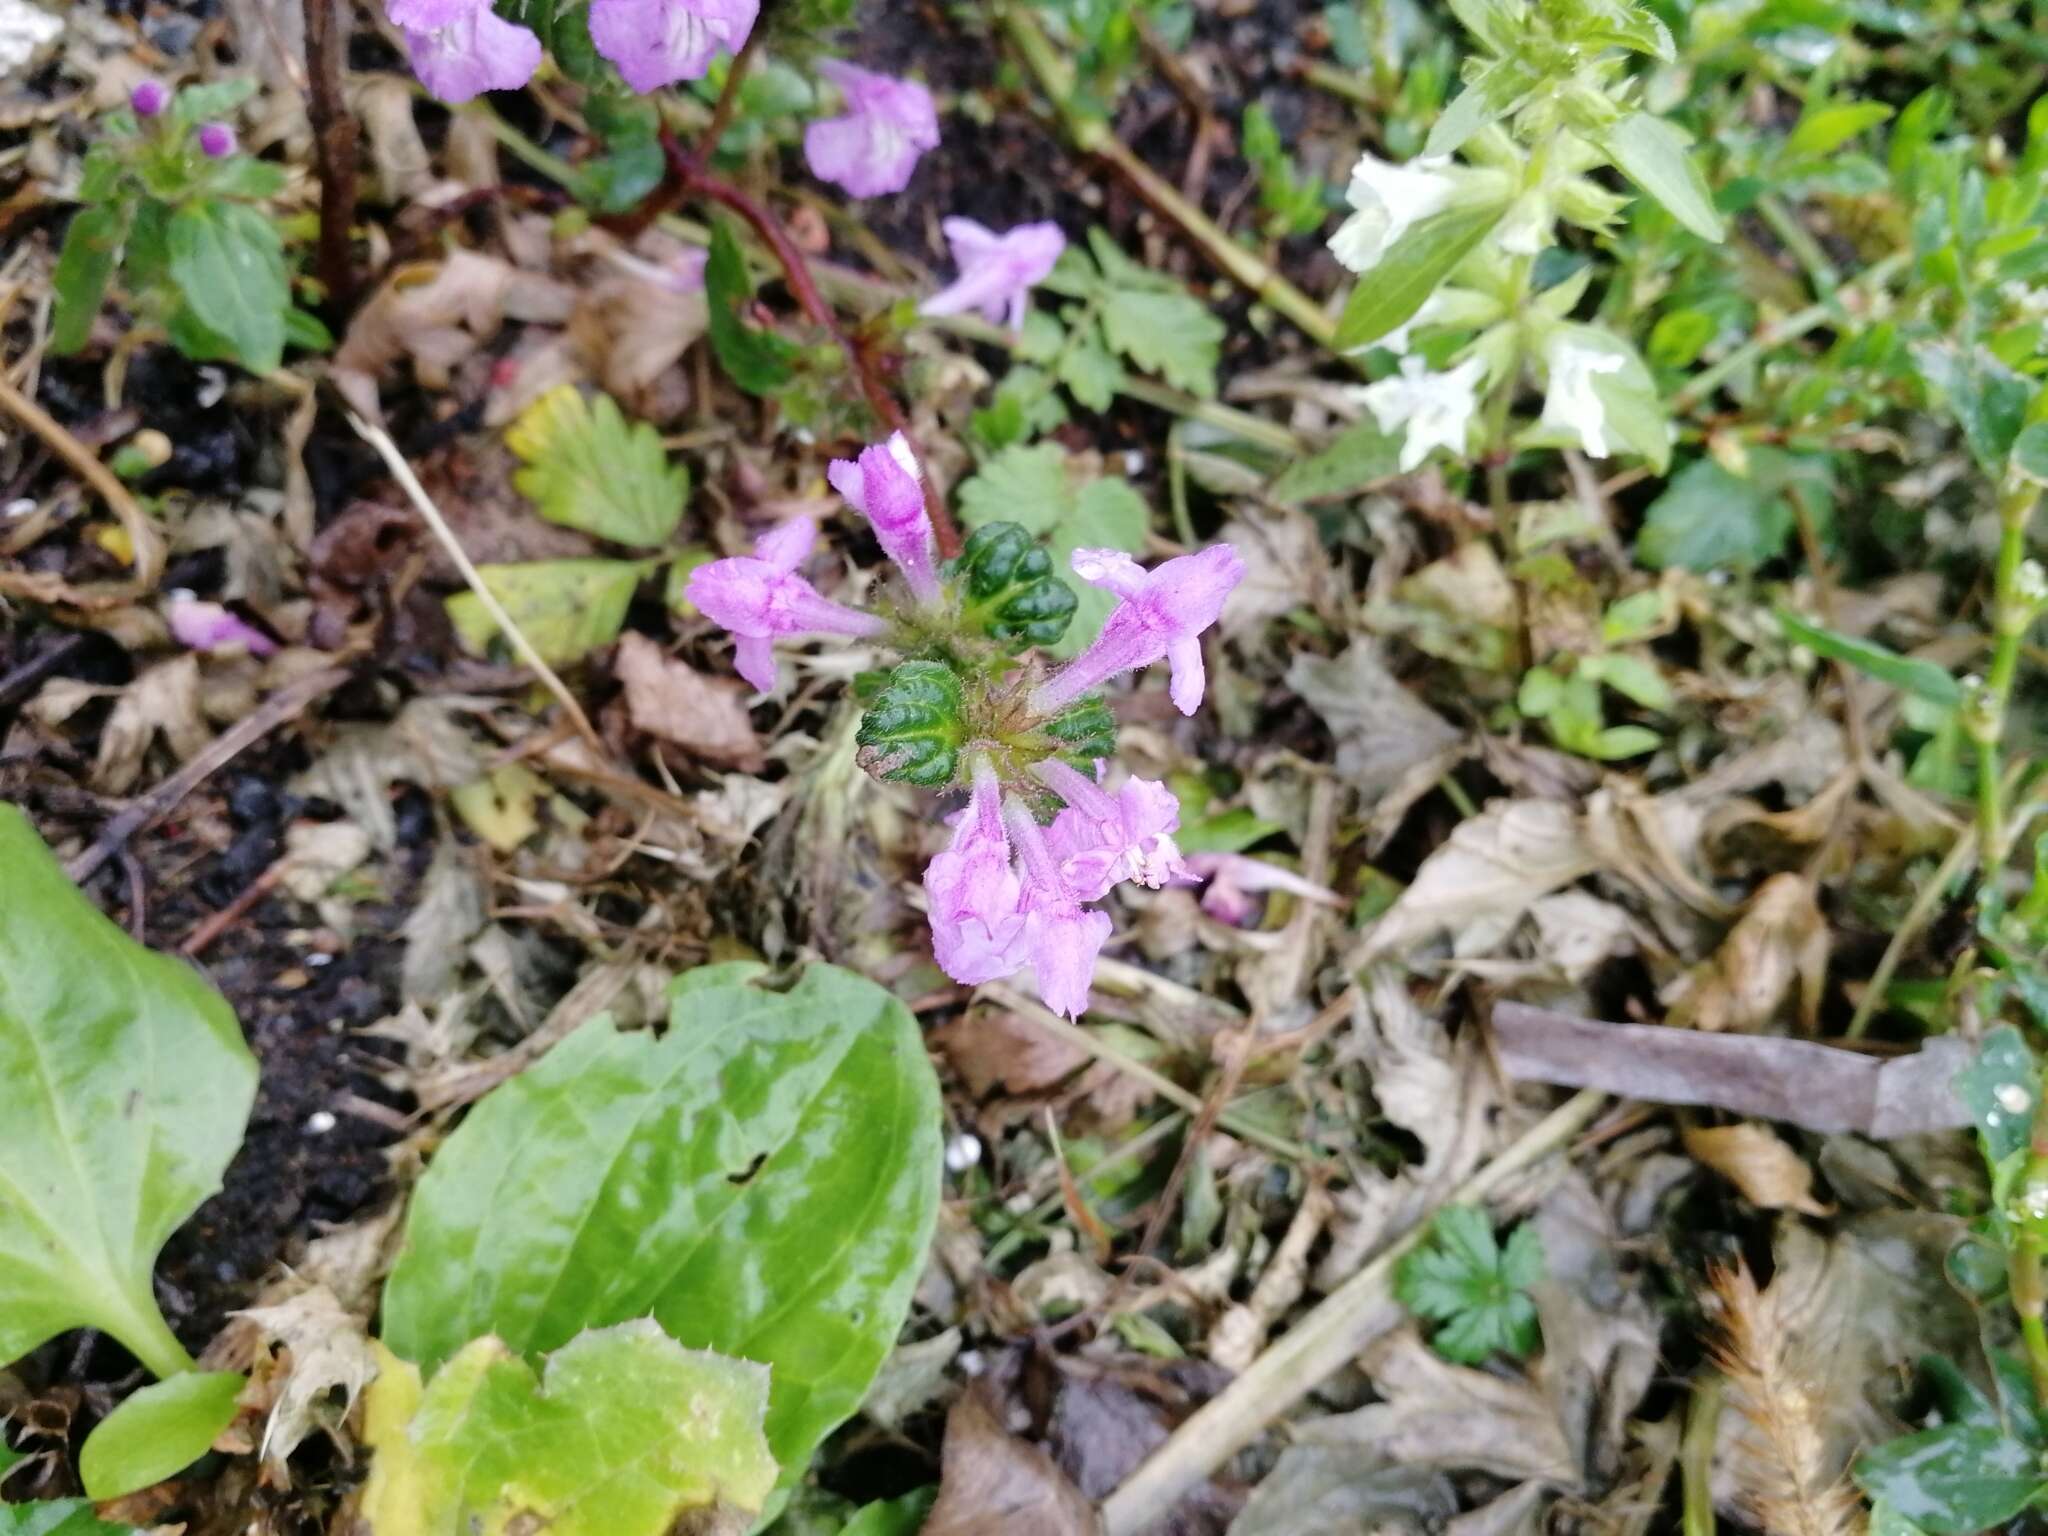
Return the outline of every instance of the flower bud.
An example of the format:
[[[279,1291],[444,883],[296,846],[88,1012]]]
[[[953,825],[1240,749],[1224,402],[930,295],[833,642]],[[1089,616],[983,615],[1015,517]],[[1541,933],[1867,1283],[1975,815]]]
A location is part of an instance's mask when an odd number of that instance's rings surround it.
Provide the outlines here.
[[[130,104],[135,113],[142,118],[153,118],[161,114],[169,104],[170,92],[163,82],[153,78],[142,80],[133,88],[130,95]]]
[[[236,136],[231,126],[223,122],[214,121],[203,124],[198,131],[198,140],[201,150],[208,158],[221,159],[233,154],[237,148]]]

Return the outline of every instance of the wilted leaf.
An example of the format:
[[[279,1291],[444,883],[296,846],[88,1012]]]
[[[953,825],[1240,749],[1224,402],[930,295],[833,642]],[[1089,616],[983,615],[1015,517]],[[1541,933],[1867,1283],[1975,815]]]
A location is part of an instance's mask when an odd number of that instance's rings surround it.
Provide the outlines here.
[[[1493,671],[1513,671],[1520,660],[1521,605],[1516,591],[1488,540],[1470,539],[1453,553],[1401,580],[1390,599],[1368,603],[1363,619],[1374,632],[1397,636],[1429,654],[1463,665]]]
[[[613,666],[624,689],[628,715],[636,728],[683,747],[704,760],[726,767],[758,771],[764,760],[746,705],[752,689],[732,679],[706,677],[681,660],[668,656],[654,640],[637,633],[626,633],[621,639]]]
[[[482,581],[545,662],[555,666],[574,662],[618,637],[637,585],[653,567],[651,563],[590,559],[480,566]],[[475,593],[466,591],[447,598],[448,615],[466,649],[483,656],[498,634],[498,625]]]
[[[118,1498],[168,1479],[203,1456],[237,1413],[237,1397],[247,1382],[236,1372],[186,1372],[138,1389],[95,1426],[79,1452],[80,1481],[91,1498],[103,1501]]]
[[[366,1395],[365,1440],[375,1454],[361,1508],[371,1536],[469,1536],[469,1532],[544,1529],[562,1536],[661,1536],[675,1529],[744,1529],[744,1517],[762,1509],[778,1473],[761,1428],[768,1393],[767,1368],[680,1346],[649,1319],[581,1333],[549,1356],[541,1375],[494,1338],[478,1339],[454,1355],[422,1388],[419,1370],[378,1347],[381,1371]]]
[[[1336,743],[1335,769],[1368,802],[1400,781],[1411,769],[1442,754],[1458,742],[1462,734],[1403,685],[1386,667],[1379,643],[1356,638],[1339,657],[1325,659],[1306,652],[1296,656],[1287,673],[1287,685],[1322,716]]]
[[[1812,1193],[1812,1170],[1805,1160],[1764,1125],[1752,1121],[1725,1127],[1686,1126],[1682,1132],[1685,1147],[1692,1156],[1734,1184],[1746,1200],[1762,1209],[1792,1209],[1813,1217],[1831,1214],[1833,1208],[1816,1200]]]
[[[404,1357],[432,1366],[486,1333],[523,1352],[554,1349],[584,1329],[650,1315],[684,1342],[773,1367],[769,1438],[780,1461],[798,1468],[823,1435],[852,1412],[897,1337],[937,1211],[941,1152],[937,1086],[911,1014],[883,989],[842,969],[811,964],[788,990],[770,990],[763,966],[732,962],[691,971],[672,982],[670,1027],[658,1038],[595,1019],[484,1099],[448,1139],[416,1189],[403,1251],[384,1294],[384,1340]]]
[[[91,1326],[109,1333],[161,1378],[178,1374],[190,1364],[156,1307],[150,1274],[163,1241],[212,1193],[241,1138],[256,1086],[257,1069],[228,1005],[184,963],[146,951],[97,911],[69,881],[19,810],[0,804],[0,1155],[0,1347],[0,1360],[12,1361],[64,1330]]]
[[[1712,1031],[1753,1031],[1770,1023],[1797,982],[1801,1027],[1810,1034],[1816,1029],[1829,955],[1830,933],[1811,884],[1799,875],[1783,872],[1765,881],[1713,957],[1686,975],[1666,995],[1672,1025]]]
[[[949,1413],[942,1455],[940,1493],[920,1536],[982,1536],[997,1530],[1005,1536],[1094,1536],[1099,1527],[1093,1507],[1044,1450],[1009,1433],[997,1417],[985,1386],[965,1392]]]
[[[514,484],[548,521],[634,547],[653,548],[666,542],[680,519],[690,486],[686,469],[670,463],[658,433],[644,422],[627,422],[611,397],[600,393],[590,402],[572,385],[560,385],[529,406],[506,433],[505,442],[526,465],[514,475]]]
[[[1229,1528],[1229,1536],[1333,1536],[1353,1532],[1389,1533],[1446,1529],[1459,1504],[1449,1476],[1435,1469],[1404,1466],[1381,1457],[1368,1448],[1354,1445],[1293,1444],[1284,1449],[1272,1470],[1259,1481],[1249,1502]]]
[[[379,1370],[377,1357],[360,1320],[346,1310],[326,1285],[316,1285],[298,1295],[269,1306],[249,1309],[237,1314],[257,1330],[262,1344],[283,1349],[282,1378],[269,1381],[273,1399],[260,1450],[262,1458],[276,1468],[316,1429],[338,1426]]]

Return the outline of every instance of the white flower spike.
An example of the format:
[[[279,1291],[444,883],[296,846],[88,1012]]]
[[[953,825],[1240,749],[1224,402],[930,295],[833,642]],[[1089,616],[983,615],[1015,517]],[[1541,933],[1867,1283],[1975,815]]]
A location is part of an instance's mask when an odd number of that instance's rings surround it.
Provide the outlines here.
[[[1618,354],[1558,339],[1549,346],[1546,357],[1550,383],[1540,419],[1541,426],[1576,435],[1585,454],[1600,460],[1609,456],[1605,407],[1594,387],[1595,376],[1619,372],[1625,365],[1625,359]]]
[[[1364,273],[1376,265],[1411,226],[1451,205],[1459,183],[1442,169],[1450,164],[1448,157],[1426,157],[1402,165],[1384,161],[1367,151],[1354,166],[1346,198],[1355,211],[1329,240],[1329,247],[1341,264],[1355,273]]]
[[[1463,453],[1470,424],[1479,407],[1478,389],[1487,368],[1483,359],[1474,357],[1443,373],[1431,373],[1422,357],[1405,357],[1399,374],[1358,389],[1356,398],[1370,410],[1384,432],[1405,426],[1406,434],[1398,462],[1402,473],[1414,470],[1435,447]]]

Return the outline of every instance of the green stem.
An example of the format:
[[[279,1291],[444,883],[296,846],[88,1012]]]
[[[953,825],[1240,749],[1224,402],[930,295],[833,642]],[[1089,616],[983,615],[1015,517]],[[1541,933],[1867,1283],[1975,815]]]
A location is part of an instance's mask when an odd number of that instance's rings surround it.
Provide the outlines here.
[[[2048,1408],[2048,1294],[2048,1279],[2044,1279],[2044,1256],[2048,1256],[2048,1095],[2037,1095],[2037,1105],[2030,1133],[2028,1162],[2020,1180],[2013,1209],[2017,1232],[2008,1260],[2009,1291],[2018,1322],[2038,1400]]]
[[[1766,193],[1756,204],[1757,211],[1778,239],[1803,267],[1817,297],[1822,300],[1830,298],[1840,286],[1839,273],[1814,237],[1775,196]]]
[[[2004,862],[2006,820],[2000,758],[2006,718],[2023,640],[2037,610],[2038,596],[2022,590],[2028,524],[2039,493],[2031,484],[2010,487],[1999,502],[2000,538],[1995,567],[1992,603],[1993,651],[1980,699],[1972,715],[1972,737],[1978,752],[1978,818],[1980,871],[1987,885],[1995,880]]]
[[[174,1335],[154,1304],[140,1308],[121,1308],[125,1315],[117,1327],[110,1319],[104,1329],[118,1341],[160,1381],[196,1369],[196,1364]]]

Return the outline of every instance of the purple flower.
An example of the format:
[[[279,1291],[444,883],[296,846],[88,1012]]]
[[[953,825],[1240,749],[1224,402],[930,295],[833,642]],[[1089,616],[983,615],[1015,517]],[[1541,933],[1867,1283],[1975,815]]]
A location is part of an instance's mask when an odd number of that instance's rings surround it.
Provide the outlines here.
[[[1189,873],[1208,882],[1201,898],[1202,908],[1214,918],[1232,926],[1240,926],[1250,919],[1253,911],[1253,893],[1277,889],[1323,905],[1342,906],[1342,898],[1335,892],[1269,862],[1238,854],[1220,853],[1189,854],[1185,861]]]
[[[613,63],[632,90],[645,93],[679,81],[701,78],[720,51],[737,51],[745,42],[758,16],[758,0],[592,0],[587,23],[595,51]]]
[[[845,500],[868,518],[885,553],[900,567],[919,602],[930,603],[940,595],[934,561],[934,536],[926,506],[918,462],[902,432],[896,432],[883,444],[866,447],[856,460],[834,460],[827,471],[829,481]]]
[[[1067,803],[1048,829],[1047,838],[1066,884],[1080,900],[1097,900],[1121,881],[1130,880],[1154,889],[1187,876],[1187,867],[1172,836],[1179,823],[1179,801],[1164,784],[1133,776],[1112,796],[1079,771],[1056,759],[1035,764],[1034,773]]]
[[[813,522],[799,517],[772,530],[757,540],[754,556],[722,559],[699,567],[690,574],[685,594],[702,612],[736,636],[735,667],[742,677],[763,693],[773,691],[778,676],[771,643],[773,639],[812,635],[873,636],[888,627],[883,619],[825,598],[794,571],[811,550],[817,531]]]
[[[1063,878],[1045,835],[1027,808],[1013,798],[1004,804],[1004,819],[1023,866],[1023,905],[1027,918],[1025,939],[1039,997],[1054,1011],[1076,1020],[1087,1010],[1094,969],[1101,948],[1113,929],[1107,913],[1082,906]]]
[[[225,122],[211,121],[200,126],[197,132],[197,139],[203,154],[212,159],[226,158],[236,152],[237,140],[233,128]]]
[[[1065,238],[1055,223],[1043,222],[1019,226],[999,235],[968,218],[947,217],[941,225],[961,274],[953,283],[925,301],[920,312],[937,317],[978,309],[990,322],[1007,324],[1012,331],[1022,327],[1030,288],[1049,275],[1065,247]]]
[[[1173,558],[1148,573],[1126,554],[1106,549],[1077,549],[1070,560],[1075,573],[1123,599],[1110,615],[1095,642],[1033,693],[1031,704],[1041,714],[1053,714],[1112,676],[1166,659],[1171,667],[1170,697],[1183,715],[1192,715],[1204,697],[1205,675],[1199,635],[1216,621],[1227,597],[1245,575],[1245,566],[1228,544],[1218,544],[1193,555]]]
[[[515,89],[526,84],[541,64],[541,42],[532,31],[497,17],[487,0],[386,0],[386,15],[401,30],[414,71],[429,93],[447,104],[461,104],[489,90]]]
[[[134,112],[141,118],[154,118],[164,111],[170,100],[170,91],[161,81],[151,78],[140,82],[131,90],[130,105]]]
[[[817,63],[818,73],[841,88],[847,109],[844,115],[808,125],[803,143],[809,168],[819,179],[834,183],[856,198],[902,191],[922,153],[936,147],[940,139],[936,109],[929,91],[917,82],[892,78],[830,58]]]
[[[951,979],[972,986],[1014,974],[1026,963],[1027,918],[1021,908],[1021,884],[1012,867],[1009,841],[1004,833],[1000,786],[986,757],[976,759],[970,803],[957,824],[951,845],[928,864],[924,880],[935,961]]]
[[[269,656],[278,650],[277,642],[218,603],[196,599],[186,592],[172,593],[167,609],[167,623],[173,637],[187,648],[206,653],[237,649],[259,657]]]

